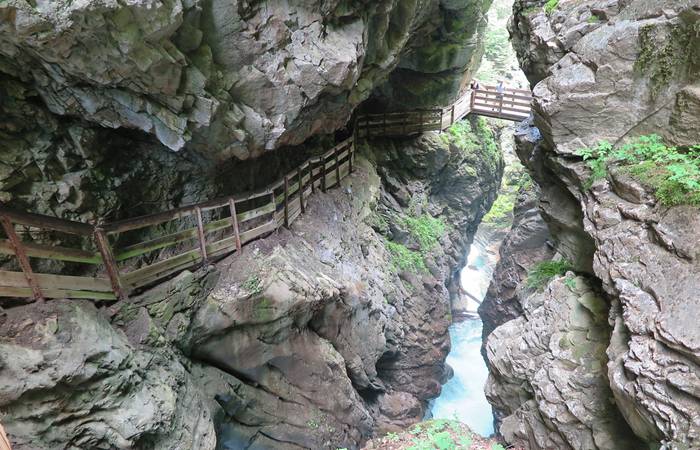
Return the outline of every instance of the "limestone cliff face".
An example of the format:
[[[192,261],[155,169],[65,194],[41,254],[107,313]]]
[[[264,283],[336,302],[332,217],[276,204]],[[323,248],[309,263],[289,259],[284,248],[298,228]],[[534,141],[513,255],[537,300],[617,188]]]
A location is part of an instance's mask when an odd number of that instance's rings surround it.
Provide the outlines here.
[[[98,311],[91,303],[61,301],[15,307],[0,319],[0,405],[3,423],[17,450],[66,448],[313,449],[357,448],[377,431],[396,430],[422,420],[428,400],[437,396],[450,370],[443,363],[450,346],[447,329],[451,321],[449,287],[479,221],[495,198],[504,165],[490,131],[481,122],[465,123],[472,139],[469,147],[460,146],[454,138],[434,133],[402,141],[379,141],[365,144],[353,175],[346,178],[341,187],[311,196],[307,210],[291,227],[243,248],[243,252],[194,273],[187,272],[131,301]],[[420,234],[414,223],[427,219],[428,234]],[[453,187],[462,186],[458,196]]]
[[[104,127],[136,129],[155,136],[164,146],[177,151],[189,145],[218,160],[233,156],[243,159],[286,145],[297,145],[314,135],[333,132],[346,124],[354,108],[400,63],[413,73],[454,70],[463,76],[479,43],[478,30],[490,2],[481,0],[344,1],[213,1],[147,0],[131,2],[41,2],[34,4],[20,0],[5,2],[0,8],[0,65],[2,73],[31,84],[54,115],[76,117]],[[437,49],[442,56],[438,66],[427,62],[421,55]],[[443,44],[434,34],[442,28],[444,33],[459,33]],[[453,83],[441,92],[446,97],[457,94]],[[454,29],[455,14],[461,19],[459,32]]]
[[[484,13],[490,2],[483,0],[404,0],[263,1],[175,0],[48,2],[9,1],[0,4],[0,156],[0,200],[17,208],[79,220],[116,219],[163,210],[221,195],[260,187],[315,150],[327,149],[335,131],[346,127],[355,109],[398,68],[412,81],[399,83],[381,98],[386,102],[397,101],[402,108],[448,104],[474,68],[480,54]],[[424,92],[421,99],[406,96],[408,92]],[[439,55],[439,61],[425,60],[429,54]]]
[[[598,1],[562,2],[548,15],[534,1],[516,1],[511,30],[520,61],[535,89],[535,124],[524,124],[517,139],[519,156],[540,186],[539,207],[559,256],[570,261],[579,276],[556,277],[542,292],[521,292],[516,302],[523,311],[518,318],[495,329],[485,347],[492,374],[486,389],[502,420],[501,431],[508,441],[533,449],[566,448],[581,449],[694,448],[700,445],[699,328],[693,324],[698,315],[697,296],[700,265],[696,249],[700,233],[700,215],[696,206],[663,207],[645,186],[617,170],[588,189],[589,170],[573,152],[604,139],[615,144],[631,136],[656,133],[672,144],[688,145],[700,143],[697,86],[700,63],[698,34],[700,6],[697,2]],[[494,288],[497,305],[507,302],[511,294]],[[512,233],[523,234],[517,226]]]

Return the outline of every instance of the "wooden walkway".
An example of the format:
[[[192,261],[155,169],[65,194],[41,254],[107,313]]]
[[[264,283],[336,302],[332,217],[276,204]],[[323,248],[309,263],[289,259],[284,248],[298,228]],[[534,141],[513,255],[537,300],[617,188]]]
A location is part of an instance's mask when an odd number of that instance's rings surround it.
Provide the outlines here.
[[[360,116],[357,123],[357,136],[364,138],[387,136],[406,136],[431,131],[443,131],[470,114],[518,122],[527,119],[531,113],[531,93],[526,90],[512,89],[506,88],[503,94],[499,94],[495,86],[485,86],[481,89],[469,91],[453,104],[445,108],[426,109],[403,112],[371,114]]]
[[[146,216],[109,223],[87,224],[19,211],[0,205],[0,222],[6,238],[0,240],[0,254],[14,256],[20,271],[0,270],[0,297],[29,298],[39,301],[50,298],[81,298],[97,300],[111,300],[126,299],[132,293],[178,273],[240,251],[245,244],[269,234],[282,226],[289,227],[305,210],[308,197],[317,190],[325,191],[340,184],[341,179],[353,171],[356,137],[370,138],[377,136],[405,136],[428,131],[442,131],[471,113],[509,120],[524,120],[530,113],[528,91],[508,90],[500,96],[491,85],[481,90],[471,91],[447,108],[406,112],[363,115],[357,119],[353,135],[321,156],[309,159],[278,181],[256,192],[217,199]],[[37,272],[30,263],[30,258],[45,259],[79,265],[82,269],[75,273],[98,273],[98,276],[73,276]],[[69,241],[78,242],[79,248],[24,241],[21,236],[52,235],[73,236]],[[133,236],[132,232],[151,236],[145,241]],[[119,242],[132,242],[124,246]]]

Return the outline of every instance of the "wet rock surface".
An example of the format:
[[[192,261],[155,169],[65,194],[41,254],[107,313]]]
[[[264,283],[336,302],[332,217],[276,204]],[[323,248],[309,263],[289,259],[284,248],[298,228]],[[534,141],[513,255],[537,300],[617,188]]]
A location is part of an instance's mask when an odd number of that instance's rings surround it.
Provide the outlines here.
[[[500,430],[505,436],[532,449],[557,448],[638,448],[648,446],[675,449],[698,447],[700,404],[698,370],[698,327],[690,323],[697,317],[698,263],[694,249],[700,232],[697,206],[663,207],[646,187],[613,167],[608,177],[588,188],[589,170],[573,153],[602,139],[616,144],[631,136],[656,133],[672,144],[686,145],[700,142],[697,119],[689,117],[699,68],[697,35],[693,32],[700,20],[700,6],[694,2],[563,2],[547,16],[534,2],[516,1],[512,30],[519,57],[535,90],[535,129],[525,124],[517,137],[519,155],[540,187],[540,209],[558,254],[572,263],[578,274],[586,274],[595,291],[598,282],[609,324],[603,341],[588,332],[586,342],[598,341],[578,357],[596,358],[595,368],[580,358],[563,373],[574,374],[580,364],[586,367],[578,381],[570,379],[567,408],[577,419],[564,423],[547,417],[561,389],[551,390],[553,377],[529,370],[518,355],[542,355],[548,361],[556,361],[561,355],[556,332],[538,328],[538,320],[528,320],[528,308],[542,293],[519,299],[525,315],[496,329],[488,339],[489,363],[496,371],[488,389],[496,407],[508,414]],[[608,413],[591,406],[578,392],[587,392],[617,410],[627,425],[609,428]],[[571,296],[562,290],[561,281],[555,281],[546,288],[546,308],[564,308]],[[513,383],[524,383],[533,395],[517,399]],[[576,333],[575,324],[560,322],[563,331]],[[593,441],[583,432],[584,427],[592,431]],[[532,341],[521,337],[536,333]]]

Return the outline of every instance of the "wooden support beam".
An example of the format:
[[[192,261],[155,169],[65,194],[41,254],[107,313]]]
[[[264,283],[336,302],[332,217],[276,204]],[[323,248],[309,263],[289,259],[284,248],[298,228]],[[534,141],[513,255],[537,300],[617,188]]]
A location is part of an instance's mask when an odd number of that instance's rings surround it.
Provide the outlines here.
[[[39,285],[35,277],[29,261],[28,257],[19,237],[16,233],[12,221],[4,215],[0,215],[0,222],[4,230],[13,249],[28,285],[31,289],[33,299],[43,303],[44,298]]]
[[[289,207],[288,184],[288,178],[286,174],[284,177],[284,226],[289,229]]]
[[[321,156],[321,188],[322,192],[326,193],[326,164],[325,157]]]
[[[336,179],[336,186],[340,186],[340,180],[341,182],[340,176],[340,172],[339,155],[340,149],[341,148],[337,147],[335,153],[335,159]]]
[[[97,246],[102,258],[113,292],[118,300],[123,300],[127,299],[127,296],[123,289],[120,276],[119,269],[115,260],[106,232],[100,226],[94,227],[94,238]]]
[[[301,213],[305,213],[304,195],[303,174],[302,167],[304,166],[302,166],[297,170],[298,184],[298,190],[300,203]]]
[[[455,104],[453,104],[451,108],[451,118],[450,125],[453,125],[455,122]]]
[[[355,141],[353,140],[350,145],[349,152],[348,160],[349,164],[349,173],[352,174],[353,172],[353,161],[355,145],[354,143]]]
[[[229,205],[233,230],[236,242],[236,249],[240,254],[242,247],[240,238],[239,227],[236,209],[235,202],[233,198],[229,198]]]
[[[195,209],[197,224],[198,238],[201,252],[202,262],[206,263],[208,259],[206,248],[206,242],[203,223],[202,214],[201,208],[198,205]]]

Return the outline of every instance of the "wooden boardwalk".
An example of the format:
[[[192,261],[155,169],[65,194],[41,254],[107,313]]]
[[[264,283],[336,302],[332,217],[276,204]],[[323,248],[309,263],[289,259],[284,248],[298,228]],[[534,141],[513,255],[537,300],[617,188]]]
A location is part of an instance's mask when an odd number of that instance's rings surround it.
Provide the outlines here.
[[[6,239],[0,239],[0,254],[14,256],[20,271],[0,270],[0,297],[29,298],[39,301],[50,298],[80,298],[98,300],[125,300],[130,294],[183,271],[241,251],[245,244],[273,232],[282,226],[289,227],[305,210],[308,197],[317,190],[325,191],[340,184],[341,179],[353,171],[356,137],[369,138],[377,136],[407,136],[428,131],[443,131],[470,113],[509,120],[523,120],[530,115],[529,91],[508,90],[500,96],[491,85],[481,90],[470,91],[447,108],[394,113],[370,114],[360,116],[355,123],[354,136],[343,141],[321,156],[309,159],[278,181],[256,192],[221,198],[146,216],[109,223],[87,224],[19,211],[0,205],[0,223]],[[97,273],[97,276],[73,276],[37,272],[30,262],[30,258],[45,259],[82,266],[78,273]],[[52,235],[73,236],[69,241],[78,242],[79,248],[31,242],[21,236]],[[145,241],[133,236],[133,232],[150,235]]]
[[[426,109],[403,112],[368,114],[359,117],[356,128],[358,137],[367,138],[385,136],[406,136],[431,131],[443,131],[470,114],[518,122],[527,119],[531,113],[531,103],[532,97],[530,91],[506,88],[502,94],[498,93],[495,86],[485,86],[481,89],[468,91],[453,104],[445,108]]]

